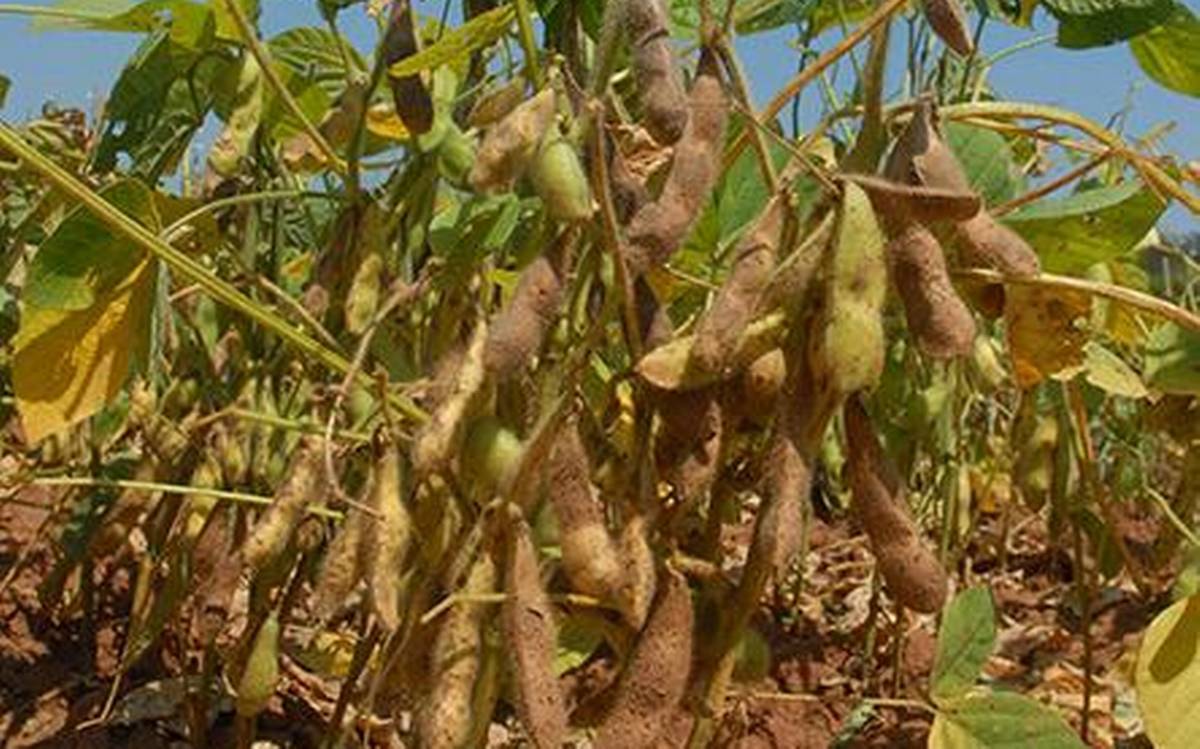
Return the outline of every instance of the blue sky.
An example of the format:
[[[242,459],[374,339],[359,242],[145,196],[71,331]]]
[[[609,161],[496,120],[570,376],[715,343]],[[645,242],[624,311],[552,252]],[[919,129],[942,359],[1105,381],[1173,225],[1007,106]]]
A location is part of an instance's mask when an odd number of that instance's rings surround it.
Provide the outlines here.
[[[990,80],[996,91],[1008,98],[1067,106],[1104,123],[1132,102],[1132,109],[1122,128],[1130,137],[1141,135],[1162,122],[1175,122],[1175,128],[1164,141],[1168,150],[1188,160],[1200,158],[1200,101],[1161,88],[1142,73],[1125,44],[1088,51],[1060,50],[1049,42],[1004,59],[994,67]],[[139,39],[134,35],[71,31],[32,32],[25,17],[0,14],[0,72],[13,80],[7,104],[0,114],[6,120],[19,120],[36,114],[46,99],[87,108],[105,93]],[[738,45],[756,97],[762,103],[795,72],[795,53],[787,46],[792,33],[781,31],[745,39]],[[263,0],[264,27],[269,34],[289,26],[318,23],[314,2],[306,0]],[[1052,20],[1040,13],[1032,30],[1014,29],[998,24],[990,25],[982,43],[989,54],[1055,29]],[[363,50],[369,47],[372,30],[359,5],[343,15],[346,32]],[[1177,207],[1168,215],[1166,226],[1179,230],[1196,230],[1200,222]],[[811,121],[819,107],[815,88],[803,99],[804,121]],[[426,13],[437,13],[442,3],[426,0],[418,5]],[[46,0],[24,0],[28,4],[51,4]],[[1185,0],[1196,11],[1200,0]]]

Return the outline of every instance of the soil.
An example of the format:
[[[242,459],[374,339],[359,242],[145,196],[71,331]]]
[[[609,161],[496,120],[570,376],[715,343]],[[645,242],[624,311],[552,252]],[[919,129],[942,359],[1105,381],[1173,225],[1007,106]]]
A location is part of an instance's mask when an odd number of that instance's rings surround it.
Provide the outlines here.
[[[899,622],[886,596],[871,596],[872,558],[861,533],[844,521],[827,524],[815,519],[803,576],[797,570],[769,595],[752,623],[770,650],[769,664],[750,680],[736,682],[713,745],[738,749],[845,747],[924,747],[933,715],[922,708],[936,648],[936,618],[907,614]],[[56,563],[57,539],[43,527],[56,497],[44,491],[27,490],[0,505],[0,745],[8,747],[188,747],[180,676],[189,667],[182,644],[168,638],[121,677],[110,721],[96,726],[117,675],[127,626],[134,568],[131,554],[119,555],[91,569],[90,602],[79,592],[78,575],[69,580],[63,600],[52,606],[39,595],[39,587]],[[998,645],[984,672],[987,682],[1016,689],[1056,707],[1078,729],[1085,699],[1082,612],[1069,551],[1052,544],[1041,518],[1015,516],[1006,556],[1000,557],[999,517],[984,517],[955,578],[991,587],[999,616]],[[1126,575],[1097,584],[1091,600],[1092,636],[1089,742],[1094,747],[1148,747],[1138,719],[1128,675],[1139,634],[1165,603],[1172,570],[1145,575],[1143,595]],[[282,686],[259,723],[259,746],[315,746],[337,699],[339,683],[309,670],[298,658],[284,657]],[[575,724],[595,724],[606,710],[617,677],[610,652],[603,649],[567,676],[564,684]],[[1160,529],[1143,517],[1122,514],[1120,527],[1134,553],[1152,546]],[[234,718],[226,700],[207,740],[210,746],[233,746]],[[518,730],[512,724],[491,726],[489,747],[522,747]],[[400,746],[395,732],[382,725],[366,731],[375,746]],[[686,736],[691,720],[684,713],[666,721],[664,736]],[[748,535],[735,527],[725,536],[732,560]],[[896,633],[903,634],[903,647],[897,658]]]

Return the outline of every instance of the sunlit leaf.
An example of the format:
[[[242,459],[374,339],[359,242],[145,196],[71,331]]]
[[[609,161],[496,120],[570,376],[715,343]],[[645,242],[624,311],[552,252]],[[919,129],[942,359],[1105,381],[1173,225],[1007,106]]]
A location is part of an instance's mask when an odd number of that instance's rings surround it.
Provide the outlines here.
[[[1200,394],[1200,334],[1183,328],[1173,323],[1167,323],[1157,328],[1146,341],[1144,375],[1149,386],[1164,392],[1183,394]]]
[[[1146,630],[1140,647],[1135,675],[1135,689],[1139,707],[1148,735],[1158,749],[1184,749],[1195,745],[1196,726],[1200,724],[1200,596],[1194,595],[1176,603],[1158,615]]]
[[[1130,48],[1143,71],[1157,82],[1169,89],[1200,98],[1200,22],[1191,11],[1179,3],[1174,14],[1170,20],[1131,40]]]
[[[960,161],[973,188],[979,192],[988,207],[1014,199],[1024,188],[1024,179],[1016,168],[1012,149],[1007,140],[994,131],[957,122],[948,122],[944,128],[946,139]]]
[[[937,703],[963,695],[974,686],[994,646],[996,637],[995,616],[990,590],[985,587],[974,587],[959,593],[946,608],[938,633],[938,644],[931,682],[932,696]]]
[[[1009,348],[1013,363],[1015,380],[1020,387],[1029,388],[1045,378],[1071,367],[1079,367],[1084,361],[1084,347],[1089,338],[1087,323],[1091,309],[1091,297],[1081,292],[1030,287],[1015,286],[1008,289],[1005,310]]]
[[[1085,347],[1085,360],[1083,365],[1085,378],[1090,384],[1110,394],[1128,398],[1139,399],[1147,396],[1148,392],[1140,376],[1122,359],[1114,353],[1097,342],[1091,341]]]
[[[1043,200],[1005,217],[1005,223],[1022,235],[1038,253],[1043,269],[1049,272],[1078,275],[1094,264],[1105,262],[1124,255],[1136,246],[1154,226],[1165,209],[1164,202],[1135,181],[1120,185],[1087,190],[1062,199]]]
[[[1021,695],[1007,692],[993,692],[973,695],[940,707],[929,736],[928,745],[930,749],[1051,749],[1083,749],[1084,745],[1062,718],[1052,709]]]
[[[1059,20],[1058,45],[1067,48],[1086,48],[1106,45],[1134,38],[1167,21],[1175,10],[1176,0],[1043,0],[1043,4]]]
[[[472,53],[493,43],[505,34],[515,17],[514,5],[506,3],[492,10],[474,17],[468,22],[445,33],[437,42],[390,67],[389,74],[397,78],[409,76],[464,58]]]

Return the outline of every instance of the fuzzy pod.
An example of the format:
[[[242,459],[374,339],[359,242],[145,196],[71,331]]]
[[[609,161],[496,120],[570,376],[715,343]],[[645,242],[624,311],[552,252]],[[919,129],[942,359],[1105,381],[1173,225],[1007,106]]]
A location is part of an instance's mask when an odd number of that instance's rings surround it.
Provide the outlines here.
[[[618,550],[623,568],[623,573],[614,604],[626,623],[635,631],[640,630],[645,622],[654,598],[657,584],[654,553],[649,544],[647,523],[644,514],[635,514],[626,518],[618,537]]]
[[[444,616],[432,647],[429,669],[430,689],[416,715],[416,728],[421,740],[419,745],[427,749],[458,749],[470,745],[476,723],[489,721],[490,716],[475,715],[472,710],[474,691],[481,668],[483,641],[483,628],[489,609],[488,604],[466,601],[457,604]],[[496,567],[490,556],[484,552],[476,560],[470,570],[461,593],[465,595],[484,595],[495,592],[497,580]]]
[[[955,226],[954,239],[959,255],[960,266],[969,267],[980,267],[996,270],[1007,275],[1022,277],[1036,276],[1040,271],[1040,263],[1037,255],[1027,242],[1013,230],[998,222],[989,213],[981,211],[976,216]]]
[[[469,175],[469,183],[478,191],[506,191],[524,171],[534,156],[545,134],[553,124],[556,111],[556,98],[552,89],[546,89],[522,104],[487,131],[477,152],[476,160]]]
[[[467,117],[467,125],[472,128],[481,128],[490,126],[503,119],[524,101],[526,80],[523,76],[516,76],[496,87],[485,91],[476,101]]]
[[[362,550],[369,520],[365,513],[358,509],[352,508],[347,511],[346,516],[324,556],[316,582],[313,601],[313,613],[317,620],[323,622],[328,621],[343,607],[363,576]],[[365,494],[368,498],[374,493],[373,483],[369,482]]]
[[[538,351],[555,323],[563,300],[563,285],[552,259],[544,254],[534,259],[522,272],[513,295],[504,308],[491,323],[483,356],[485,370],[498,381],[509,380],[519,375]]]
[[[804,510],[811,488],[812,473],[808,461],[793,438],[780,429],[774,437],[765,472],[765,486],[768,498],[766,513],[755,536],[762,536],[762,542],[769,544],[766,556],[775,575],[781,575],[801,548]]]
[[[920,613],[933,613],[940,610],[946,598],[948,586],[947,574],[932,551],[926,546],[906,506],[903,488],[899,479],[883,452],[865,409],[856,398],[847,401],[843,410],[848,448],[846,470],[856,516],[866,532],[881,575],[891,595],[900,604]]]
[[[910,122],[894,145],[886,163],[884,173],[888,180],[905,184],[939,188],[958,193],[972,192],[970,183],[958,160],[939,132],[938,120],[932,97],[925,96],[918,99]]]
[[[729,113],[729,100],[714,64],[705,64],[711,54],[706,50],[702,56],[702,62],[689,96],[690,115],[684,133],[676,145],[672,165],[660,197],[654,202],[646,205],[634,215],[628,227],[629,263],[635,274],[660,266],[678,249],[708,199],[720,173],[724,135]]]
[[[568,141],[553,129],[543,140],[530,168],[530,179],[536,192],[542,200],[550,217],[558,221],[573,222],[588,220],[593,215],[593,203],[587,175],[577,153]]]
[[[474,139],[466,134],[452,121],[446,121],[445,133],[437,147],[437,164],[440,173],[453,184],[460,187],[469,187],[468,179],[476,160],[476,149]]]
[[[386,440],[378,448],[373,469],[372,488],[370,506],[379,514],[375,521],[369,524],[364,539],[364,551],[372,555],[367,566],[368,585],[374,611],[384,629],[391,633],[400,625],[404,567],[413,538],[413,520],[404,501],[401,476],[402,462],[399,448],[393,440]]]
[[[934,358],[943,359],[967,356],[973,351],[976,328],[973,316],[951,283],[942,249],[934,235],[921,225],[912,223],[890,243],[887,251],[892,277],[904,306],[909,330],[923,353]]]
[[[882,373],[886,341],[882,315],[887,286],[887,272],[883,234],[865,192],[854,183],[846,183],[837,231],[826,259],[825,287],[817,334],[810,339],[810,360],[814,376],[822,389],[833,393],[846,394],[875,386]]]
[[[848,174],[841,177],[847,181],[852,181],[866,191],[883,222],[892,232],[911,222],[926,224],[963,221],[976,216],[982,208],[981,196],[972,191],[962,191],[933,186],[906,184],[868,175]]]
[[[611,147],[607,149],[609,156],[609,177],[613,203],[619,224],[626,225],[638,211],[649,202],[649,197],[644,183],[633,173],[619,148]]]
[[[664,391],[655,394],[659,424],[654,446],[656,462],[660,476],[673,485],[683,501],[693,500],[705,494],[716,478],[727,418],[716,386],[698,390]]]
[[[364,333],[372,321],[378,308],[383,282],[382,276],[384,265],[382,255],[377,252],[371,252],[365,256],[354,274],[344,305],[345,328],[351,334],[357,336]]]
[[[684,133],[689,119],[688,103],[676,65],[671,45],[667,14],[661,0],[624,0],[623,19],[629,36],[633,71],[641,95],[643,114],[642,122],[653,138],[661,145],[670,145],[679,140]]]
[[[321,439],[309,436],[302,439],[292,456],[282,484],[276,492],[272,504],[266,509],[249,536],[242,550],[244,561],[251,570],[260,571],[283,554],[309,504],[318,497],[324,485]]]
[[[576,422],[572,421],[565,425],[547,463],[548,496],[557,518],[563,570],[575,590],[603,601],[612,600],[620,584],[623,571],[616,546],[607,528],[604,511],[590,478],[590,465]]]
[[[932,29],[944,43],[962,57],[967,57],[974,51],[974,45],[968,27],[966,14],[960,0],[924,0],[925,14]]]
[[[389,77],[396,112],[406,129],[415,136],[426,133],[433,127],[434,109],[432,97],[418,74],[400,77]],[[383,43],[383,53],[387,65],[392,66],[419,52],[410,0],[396,0],[392,4],[387,31]]]
[[[763,424],[775,413],[777,404],[787,377],[787,369],[786,356],[781,348],[774,348],[754,360],[742,374],[740,381],[740,395],[739,412],[756,424]]]
[[[691,353],[692,366],[706,373],[722,373],[729,365],[738,342],[759,307],[764,292],[771,278],[774,268],[788,205],[787,196],[780,194],[771,199],[753,227],[738,246],[731,270],[713,302],[698,324]]]
[[[262,623],[254,637],[243,671],[238,681],[235,704],[237,715],[244,717],[254,717],[264,709],[274,693],[279,681],[279,662],[280,626],[278,614],[272,611]]]
[[[510,523],[504,582],[506,596],[501,613],[506,648],[511,658],[516,685],[516,711],[534,747],[538,749],[556,749],[563,746],[568,729],[566,705],[553,666],[557,648],[557,631],[553,608],[541,582],[537,557],[528,526],[522,518],[516,516]]]
[[[486,324],[478,324],[475,329],[466,351],[458,362],[457,369],[452,379],[453,383],[413,441],[411,457],[414,471],[420,478],[448,468],[459,453],[470,419],[487,397],[487,377],[483,359],[487,332]]]
[[[690,676],[694,635],[694,617],[691,591],[683,575],[668,569],[653,609],[620,677],[612,707],[599,728],[595,738],[596,749],[625,749],[635,747],[652,747],[666,727],[667,719],[679,706],[685,695]]]

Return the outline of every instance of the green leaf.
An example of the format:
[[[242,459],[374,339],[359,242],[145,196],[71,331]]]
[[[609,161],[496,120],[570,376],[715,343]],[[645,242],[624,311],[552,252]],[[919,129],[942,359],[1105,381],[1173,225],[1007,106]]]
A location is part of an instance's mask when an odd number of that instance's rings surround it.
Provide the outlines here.
[[[553,666],[556,676],[560,676],[582,665],[586,662],[604,641],[604,630],[602,625],[591,617],[577,615],[568,617],[562,623],[558,630],[558,644]]]
[[[940,708],[931,730],[928,742],[929,749],[1083,749],[1085,745],[1054,710],[1019,694],[1004,692],[985,692],[969,696]]]
[[[506,3],[492,10],[474,17],[468,22],[445,33],[436,43],[397,63],[389,68],[389,75],[399,78],[413,75],[466,57],[475,51],[484,48],[499,39],[506,33],[515,17],[514,5]]]
[[[1087,190],[1062,199],[1043,200],[1007,217],[1004,222],[1024,237],[1038,253],[1044,270],[1053,273],[1079,275],[1095,264],[1108,261],[1121,256],[1132,250],[1153,227],[1165,209],[1164,202],[1135,181],[1118,185]]]
[[[195,19],[197,10],[208,12],[204,7],[187,0],[59,0],[50,6],[55,11],[55,15],[35,15],[32,24],[33,30],[62,29],[78,29],[141,33],[152,31],[163,26],[167,20]]]
[[[1147,734],[1158,749],[1183,749],[1195,746],[1196,726],[1200,724],[1200,596],[1194,595],[1176,603],[1158,615],[1145,632],[1139,652],[1135,675],[1135,691]]]
[[[944,125],[945,138],[958,158],[973,188],[980,193],[986,205],[991,206],[1006,202],[1014,198],[1025,189],[1024,179],[1016,167],[1012,148],[1006,139],[994,131],[957,122],[949,122]]]
[[[1200,98],[1200,22],[1188,8],[1180,5],[1170,20],[1131,40],[1130,49],[1145,73],[1166,88]]]
[[[11,79],[0,73],[0,108],[3,108],[4,105],[11,86]]]
[[[1200,334],[1168,322],[1156,329],[1146,343],[1144,354],[1144,376],[1147,383],[1155,389],[1168,393],[1200,395]]]
[[[739,34],[751,34],[769,30],[788,25],[798,25],[807,20],[818,4],[817,0],[750,0],[739,3],[735,13],[735,26]]]
[[[81,207],[67,217],[43,244],[34,259],[22,296],[21,324],[13,343],[12,382],[28,440],[37,441],[94,414],[118,394],[132,368],[144,362],[149,350],[158,263]],[[139,182],[127,179],[108,188],[102,195],[155,233],[161,229],[150,190]]]
[[[289,29],[270,39],[267,44],[283,83],[296,99],[302,111],[311,122],[320,123],[345,88],[349,73],[341,49],[342,42],[329,30],[317,27],[297,27]],[[302,126],[286,109],[277,97],[271,96],[261,119],[263,130],[276,140],[284,140],[303,131]],[[361,70],[366,65],[347,43],[347,49],[351,50],[351,63]]]
[[[974,686],[994,646],[996,637],[995,614],[990,590],[986,587],[974,587],[959,593],[946,608],[938,634],[938,644],[931,682],[933,700],[939,704],[962,695]]]
[[[1044,4],[1059,21],[1058,42],[1059,47],[1078,49],[1103,46],[1134,38],[1167,21],[1175,11],[1177,0],[1042,0]]]
[[[1112,351],[1095,341],[1091,341],[1084,348],[1085,354],[1084,369],[1086,382],[1112,395],[1135,399],[1147,398],[1148,392],[1140,376],[1122,359]]]
[[[111,232],[102,220],[82,207],[78,207],[60,223],[53,233],[43,241],[32,261],[21,299],[24,304],[50,309],[79,310],[93,306],[98,298],[108,293],[127,278],[144,257],[143,253],[132,247],[126,239]],[[101,191],[101,195],[127,214],[135,217],[146,226],[159,230],[159,221],[151,191],[139,181],[127,178]]]

